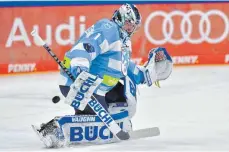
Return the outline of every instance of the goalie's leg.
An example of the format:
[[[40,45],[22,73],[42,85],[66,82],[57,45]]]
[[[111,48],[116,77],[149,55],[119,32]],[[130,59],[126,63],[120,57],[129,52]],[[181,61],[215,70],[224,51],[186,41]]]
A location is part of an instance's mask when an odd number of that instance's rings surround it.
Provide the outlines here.
[[[126,98],[124,94],[125,90],[124,92],[124,85],[119,82],[113,87],[115,88],[113,88],[108,92],[106,93],[105,98],[106,102],[109,103],[113,103],[126,102]]]

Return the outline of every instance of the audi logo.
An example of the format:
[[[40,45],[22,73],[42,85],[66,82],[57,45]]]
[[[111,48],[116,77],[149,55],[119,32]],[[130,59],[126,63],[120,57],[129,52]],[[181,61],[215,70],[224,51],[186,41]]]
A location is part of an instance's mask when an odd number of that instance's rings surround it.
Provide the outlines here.
[[[197,10],[190,11],[186,13],[178,10],[169,13],[162,11],[160,11],[152,12],[146,19],[144,27],[145,34],[148,40],[153,44],[157,45],[161,45],[167,43],[169,43],[177,45],[187,42],[193,44],[199,44],[203,42],[207,42],[211,44],[214,44],[222,42],[228,36],[229,30],[229,24],[228,17],[222,12],[218,10],[211,10],[207,12],[204,12]],[[212,38],[210,37],[211,31],[211,22],[209,18],[211,16],[218,16],[223,20],[224,24],[224,30],[222,34],[220,36]],[[163,20],[161,28],[157,26],[158,30],[162,30],[163,38],[161,39],[156,39],[150,32],[150,22],[156,17],[163,17]],[[181,23],[180,24],[180,28],[181,36],[179,39],[171,37],[174,33],[174,25],[173,18],[174,16],[178,16],[182,17]],[[193,22],[192,24],[191,16],[199,16],[200,18],[198,28],[200,36],[197,38],[192,38],[191,35],[193,31]],[[168,31],[167,29],[168,26]]]

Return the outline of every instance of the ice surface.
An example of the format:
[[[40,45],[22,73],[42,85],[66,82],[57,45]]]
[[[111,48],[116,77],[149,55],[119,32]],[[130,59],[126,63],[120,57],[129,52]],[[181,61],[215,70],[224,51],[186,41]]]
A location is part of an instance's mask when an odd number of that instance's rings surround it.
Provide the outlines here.
[[[58,93],[58,88],[57,83],[58,73],[38,74],[26,75],[8,76],[0,77],[0,146],[0,151],[7,151],[11,150],[24,151],[109,151],[174,151],[181,150],[216,151],[220,150],[229,151],[229,66],[215,66],[211,67],[181,67],[175,68],[171,76],[167,81],[161,82],[162,89],[154,87],[150,88],[139,86],[140,94],[138,98],[138,102],[137,113],[133,120],[134,129],[139,129],[154,126],[158,126],[161,131],[160,137],[155,137],[144,139],[113,144],[89,146],[82,146],[60,149],[49,150],[45,148],[31,128],[31,124],[34,124],[48,121],[55,116],[60,115],[73,114],[72,108],[62,102],[55,104],[51,103],[51,98]]]

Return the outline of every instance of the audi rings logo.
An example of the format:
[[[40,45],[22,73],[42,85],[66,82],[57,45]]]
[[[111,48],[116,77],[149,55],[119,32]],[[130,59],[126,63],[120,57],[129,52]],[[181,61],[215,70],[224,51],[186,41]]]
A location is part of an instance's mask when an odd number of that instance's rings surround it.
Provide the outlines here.
[[[201,11],[196,10],[185,13],[177,10],[169,13],[163,12],[165,11],[160,11],[152,12],[147,18],[145,22],[145,28],[144,26],[146,36],[148,40],[152,43],[157,45],[161,45],[167,43],[167,42],[173,44],[178,45],[183,43],[186,42],[193,44],[199,44],[203,42],[207,42],[213,44],[219,43],[223,41],[228,36],[229,30],[229,24],[228,17],[222,12],[218,10],[211,10],[205,13]],[[222,34],[219,35],[221,36],[215,37],[210,37],[211,32],[211,25],[210,16],[217,16],[221,18],[223,20],[224,24],[224,30]],[[154,18],[159,16],[159,17],[163,17],[163,20],[161,28],[162,28],[163,39],[156,39],[150,32],[150,23]],[[181,16],[182,18],[180,25],[180,28],[181,36],[179,39],[171,37],[174,33],[174,26],[173,17],[175,16]],[[193,31],[193,24],[191,18],[191,16],[199,16],[200,18],[199,24],[197,28],[198,28],[200,37],[196,38],[192,38],[191,35]],[[160,30],[160,27],[157,27],[158,30]],[[167,29],[168,26],[168,31]]]

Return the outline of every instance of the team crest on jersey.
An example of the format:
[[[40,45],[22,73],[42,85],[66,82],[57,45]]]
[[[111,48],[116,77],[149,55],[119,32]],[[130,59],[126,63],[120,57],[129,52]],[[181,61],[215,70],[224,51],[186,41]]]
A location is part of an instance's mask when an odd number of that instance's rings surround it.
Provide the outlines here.
[[[95,50],[93,46],[89,43],[83,43],[83,46],[85,50],[89,53],[91,53],[95,52]]]

